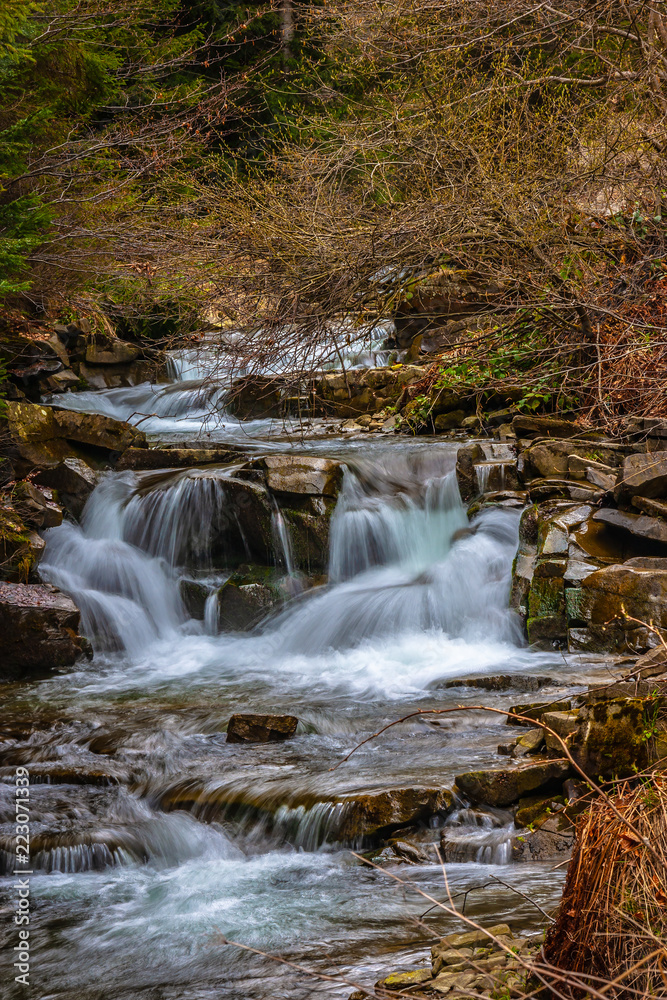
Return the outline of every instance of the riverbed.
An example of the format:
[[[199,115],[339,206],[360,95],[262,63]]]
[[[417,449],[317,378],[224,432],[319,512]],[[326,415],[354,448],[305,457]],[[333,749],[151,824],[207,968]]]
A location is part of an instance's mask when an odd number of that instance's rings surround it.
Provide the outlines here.
[[[315,588],[294,587],[292,601],[251,633],[222,632],[185,614],[178,596],[180,546],[163,547],[177,533],[200,555],[199,580],[216,580],[219,567],[208,567],[202,502],[230,472],[225,466],[173,476],[158,520],[142,500],[142,473],[105,473],[88,503],[81,525],[66,524],[48,531],[42,574],[74,597],[91,634],[102,636],[92,660],[44,679],[4,686],[0,793],[9,807],[12,775],[18,764],[30,768],[33,854],[32,994],[73,998],[242,998],[299,1000],[314,995],[346,997],[354,987],[372,985],[387,968],[412,967],[426,958],[432,938],[457,926],[457,919],[437,910],[418,891],[448,901],[443,869],[437,862],[368,866],[334,835],[342,803],[375,790],[412,787],[452,788],[456,774],[479,767],[507,766],[496,750],[505,733],[504,717],[477,711],[481,704],[503,709],[530,698],[530,678],[541,678],[552,699],[577,691],[607,669],[596,659],[529,651],[508,606],[511,567],[517,543],[519,511],[508,507],[483,511],[470,531],[453,472],[458,442],[384,435],[342,435],[324,421],[304,428],[273,421],[235,421],[220,408],[220,391],[191,378],[193,364],[180,362],[168,387],[141,386],[59,396],[57,403],[139,422],[154,443],[204,440],[232,444],[252,454],[289,451],[332,456],[346,463],[345,478],[332,523],[328,577]],[[541,927],[541,913],[556,907],[566,870],[541,863],[511,863],[508,847],[516,835],[510,815],[461,820],[471,846],[465,861],[445,864],[449,890],[468,915],[487,921],[508,921],[517,932]],[[293,713],[300,720],[295,738],[280,745],[226,744],[226,725],[233,712]],[[413,717],[349,752],[389,723],[417,710],[458,707],[457,714]],[[419,842],[436,844],[448,818],[433,816],[416,835]],[[498,692],[453,682],[500,675],[512,679]],[[290,577],[288,542],[278,536],[276,557]],[[339,981],[317,980],[277,958]],[[129,542],[129,517],[142,523]],[[186,475],[188,491],[174,489]]]

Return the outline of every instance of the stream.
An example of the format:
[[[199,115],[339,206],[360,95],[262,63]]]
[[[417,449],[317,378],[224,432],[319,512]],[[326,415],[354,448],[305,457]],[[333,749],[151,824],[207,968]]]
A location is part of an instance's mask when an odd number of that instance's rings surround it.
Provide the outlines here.
[[[239,464],[184,470],[106,473],[88,502],[81,522],[48,529],[41,575],[71,595],[82,611],[82,633],[92,638],[95,657],[45,679],[4,685],[0,753],[0,833],[9,833],[15,767],[24,764],[31,772],[32,898],[32,995],[73,1000],[185,1000],[347,997],[356,984],[370,986],[384,973],[424,962],[433,938],[461,925],[432,907],[416,889],[447,900],[443,871],[433,853],[417,865],[384,860],[380,869],[365,865],[335,836],[351,800],[378,790],[412,787],[451,788],[456,774],[479,767],[508,766],[496,752],[506,733],[503,717],[469,710],[479,703],[501,708],[532,699],[530,678],[542,678],[552,698],[580,690],[605,668],[593,658],[530,652],[507,605],[511,568],[517,544],[519,511],[500,507],[484,510],[469,527],[453,473],[458,444],[450,440],[367,435],[350,439],[314,422],[304,430],[275,420],[236,421],[224,411],[224,387],[210,378],[206,362],[184,352],[174,356],[171,383],[59,395],[57,404],[139,422],[153,443],[212,441],[240,445],[249,454],[293,451],[339,458],[347,465],[331,528],[328,581],[303,592],[291,562],[290,539],[278,509],[275,518],[275,559],[293,585],[287,606],[250,633],[218,632],[211,617],[190,619],[180,596],[179,579],[192,576],[212,588],[225,578],[211,555],[212,527],[224,514],[225,482]],[[546,909],[557,906],[566,870],[541,863],[511,863],[512,817],[459,805],[449,817],[432,816],[412,839],[434,845],[448,826],[460,860],[445,864],[449,889],[468,915],[487,922],[509,921],[515,929],[535,929],[542,918],[524,894]],[[283,744],[226,744],[226,724],[236,712],[294,713],[300,721],[295,737]],[[459,714],[410,719],[365,744],[343,763],[351,749],[391,721],[417,710],[459,706]],[[317,981],[262,954],[241,950],[231,940],[323,974],[343,976],[349,983]],[[509,675],[509,685],[497,692],[454,683],[479,676]]]

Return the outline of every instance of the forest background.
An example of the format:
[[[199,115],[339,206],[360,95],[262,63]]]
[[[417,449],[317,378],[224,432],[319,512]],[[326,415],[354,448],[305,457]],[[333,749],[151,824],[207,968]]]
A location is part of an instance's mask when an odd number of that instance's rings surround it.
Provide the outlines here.
[[[213,322],[244,332],[245,367],[262,366],[289,346],[296,365],[307,369],[315,344],[334,336],[341,323],[367,327],[388,316],[447,292],[447,319],[456,318],[456,288],[482,290],[484,322],[465,321],[445,349],[433,353],[431,382],[457,384],[513,379],[531,385],[535,406],[574,408],[589,419],[612,423],[623,413],[667,413],[666,228],[667,23],[664,2],[548,2],[472,0],[286,0],[255,4],[174,1],[5,0],[0,11],[0,322],[5,330],[85,317],[112,326],[121,336],[164,344]]]

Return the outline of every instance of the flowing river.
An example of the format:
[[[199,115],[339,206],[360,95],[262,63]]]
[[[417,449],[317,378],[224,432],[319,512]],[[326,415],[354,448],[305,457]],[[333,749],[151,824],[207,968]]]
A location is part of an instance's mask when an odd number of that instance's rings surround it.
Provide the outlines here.
[[[58,404],[134,420],[156,441],[231,441],[255,453],[302,451],[336,457],[347,465],[332,523],[328,579],[304,593],[291,561],[289,533],[278,509],[275,513],[275,558],[294,594],[284,609],[250,633],[219,632],[213,615],[190,619],[180,596],[179,578],[192,576],[212,588],[225,578],[212,554],[213,526],[225,513],[225,483],[236,464],[164,473],[106,473],[88,502],[81,522],[49,529],[41,574],[71,595],[82,610],[82,633],[93,638],[95,658],[41,681],[5,685],[2,725],[0,807],[9,834],[10,778],[20,763],[32,774],[33,900],[32,995],[82,1000],[256,998],[347,997],[350,984],[313,979],[268,955],[368,986],[389,968],[410,967],[426,958],[431,938],[458,925],[419,895],[418,889],[447,901],[443,872],[431,846],[447,828],[459,860],[445,865],[450,890],[469,915],[531,929],[540,915],[525,895],[546,909],[556,905],[565,875],[562,866],[511,863],[512,816],[460,807],[448,817],[432,816],[414,836],[427,853],[416,865],[388,861],[379,869],[362,864],[337,834],[355,799],[379,790],[412,787],[451,788],[457,772],[508,763],[496,753],[505,731],[502,717],[466,710],[450,716],[413,718],[365,744],[345,763],[349,750],[391,721],[418,709],[487,704],[502,708],[523,700],[538,676],[554,696],[577,690],[601,669],[598,663],[527,651],[507,603],[520,512],[498,507],[479,514],[470,529],[453,474],[457,443],[367,435],[351,440],[263,420],[240,423],[224,412],[221,388],[191,355],[175,357],[172,382],[58,396]],[[225,725],[235,711],[295,714],[300,719],[296,737],[282,744],[227,745]],[[456,680],[509,675],[501,692],[456,685]],[[268,954],[241,950],[230,940]]]

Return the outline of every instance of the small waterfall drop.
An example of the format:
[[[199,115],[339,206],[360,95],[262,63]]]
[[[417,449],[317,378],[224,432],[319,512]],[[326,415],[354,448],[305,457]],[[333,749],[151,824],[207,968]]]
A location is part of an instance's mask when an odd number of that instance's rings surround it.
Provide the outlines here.
[[[311,653],[352,647],[366,640],[396,636],[403,633],[439,631],[472,641],[483,640],[520,643],[520,626],[507,607],[511,566],[517,544],[519,515],[514,511],[495,509],[483,511],[470,525],[459,495],[454,471],[448,470],[430,476],[420,490],[413,481],[405,481],[395,490],[395,477],[369,479],[367,471],[348,470],[332,522],[330,546],[330,589],[309,599],[285,615],[281,629],[286,650]]]
[[[511,814],[498,810],[492,811],[462,807],[451,814],[446,821],[442,835],[442,847],[445,860],[449,862],[466,862],[473,861],[483,864],[505,865],[510,863],[512,856],[512,846],[515,835],[515,828]]]
[[[293,551],[291,538],[284,518],[278,505],[274,503],[274,508],[272,514],[272,528],[274,539],[275,549],[288,576],[292,578],[295,576],[295,568]]]
[[[123,651],[136,656],[148,644],[173,634],[186,617],[175,578],[163,560],[153,558],[112,533],[106,537],[96,537],[86,531],[85,527],[65,523],[48,531],[45,555],[39,570],[42,577],[72,596],[82,613],[82,630],[97,650]],[[112,529],[116,519],[113,511],[109,521]]]

